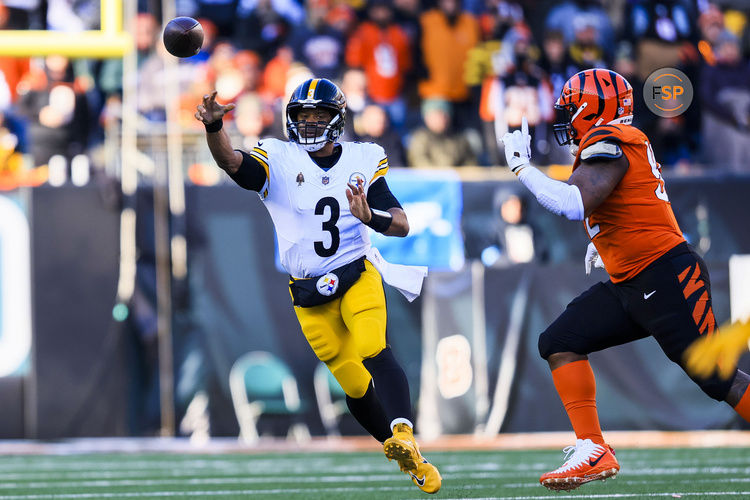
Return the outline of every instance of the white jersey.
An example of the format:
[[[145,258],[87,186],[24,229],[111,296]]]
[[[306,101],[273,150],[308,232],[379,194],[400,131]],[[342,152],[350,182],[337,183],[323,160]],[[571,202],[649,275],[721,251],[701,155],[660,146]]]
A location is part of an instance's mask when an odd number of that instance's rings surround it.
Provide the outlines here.
[[[312,160],[307,152],[295,143],[272,139],[264,139],[249,153],[267,169],[267,181],[259,193],[274,223],[282,267],[294,278],[306,278],[321,275],[364,256],[370,248],[368,228],[350,212],[346,195],[347,183],[363,185],[366,194],[372,182],[388,171],[388,161],[383,148],[373,143],[341,142],[342,155],[333,167],[325,171]]]

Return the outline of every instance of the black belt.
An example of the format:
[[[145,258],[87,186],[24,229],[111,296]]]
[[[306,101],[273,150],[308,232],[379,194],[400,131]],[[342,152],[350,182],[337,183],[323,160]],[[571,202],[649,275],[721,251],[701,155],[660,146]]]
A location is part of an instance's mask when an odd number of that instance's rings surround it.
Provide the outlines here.
[[[303,307],[312,307],[324,304],[342,296],[359,278],[361,273],[365,271],[365,256],[320,276],[302,279],[296,279],[290,276],[289,286],[293,299],[293,305]]]

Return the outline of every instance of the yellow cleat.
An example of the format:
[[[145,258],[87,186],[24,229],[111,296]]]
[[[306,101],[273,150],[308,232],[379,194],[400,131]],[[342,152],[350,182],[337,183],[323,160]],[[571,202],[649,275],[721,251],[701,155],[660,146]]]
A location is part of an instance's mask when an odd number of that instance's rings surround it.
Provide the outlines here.
[[[412,430],[407,424],[399,423],[394,428],[393,436],[384,442],[384,452],[389,461],[395,459],[399,464],[401,471],[410,476],[413,483],[426,493],[436,493],[441,488],[442,478],[437,468],[423,457],[413,436]]]

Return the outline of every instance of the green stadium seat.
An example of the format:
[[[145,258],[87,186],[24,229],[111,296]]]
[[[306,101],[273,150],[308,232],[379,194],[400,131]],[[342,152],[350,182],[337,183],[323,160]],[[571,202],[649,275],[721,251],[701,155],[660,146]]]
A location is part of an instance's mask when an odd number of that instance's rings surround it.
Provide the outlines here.
[[[294,417],[299,417],[304,411],[303,404],[300,398],[297,382],[288,366],[280,359],[268,352],[260,351],[253,351],[245,354],[236,360],[230,371],[229,382],[232,399],[240,430],[239,440],[251,444],[259,440],[258,423],[261,415],[288,416],[294,423],[289,427],[287,437],[301,441],[309,440],[310,434],[306,425],[300,421],[295,421]]]

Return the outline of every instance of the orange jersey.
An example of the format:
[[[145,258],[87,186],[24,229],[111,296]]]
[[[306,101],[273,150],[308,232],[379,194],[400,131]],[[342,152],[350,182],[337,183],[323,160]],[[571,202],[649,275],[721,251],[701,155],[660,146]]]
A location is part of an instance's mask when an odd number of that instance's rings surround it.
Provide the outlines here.
[[[656,161],[648,138],[638,129],[630,125],[619,124],[592,127],[582,139],[573,167],[574,171],[581,163],[580,155],[583,150],[601,140],[618,144],[629,163],[627,172],[609,196],[585,219],[584,224],[591,240],[597,249],[613,282],[619,282],[633,278],[651,263],[672,248],[685,240],[675,218],[665,188],[660,166]]]

